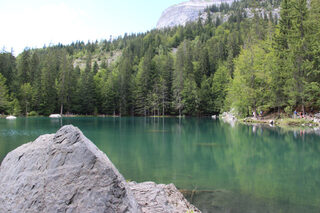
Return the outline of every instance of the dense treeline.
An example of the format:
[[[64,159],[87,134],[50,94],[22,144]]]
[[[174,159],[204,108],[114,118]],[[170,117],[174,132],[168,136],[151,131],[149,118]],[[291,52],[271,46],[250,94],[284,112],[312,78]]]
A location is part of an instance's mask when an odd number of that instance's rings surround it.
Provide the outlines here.
[[[201,20],[171,29],[157,30],[142,34],[126,35],[120,38],[86,43],[78,42],[67,45],[59,45],[37,49],[25,49],[16,59],[11,53],[5,52],[0,53],[0,112],[14,114],[41,114],[46,115],[52,113],[135,115],[208,115],[232,109],[241,116],[246,116],[258,111],[284,111],[290,114],[293,110],[312,111],[320,108],[320,31],[320,4],[318,0],[283,0],[281,4],[281,17],[278,21],[271,15],[261,14],[257,8],[252,8],[253,18],[248,18],[244,11],[249,1],[236,2],[232,5],[208,8],[206,20]],[[266,4],[275,8],[281,1],[264,1],[256,5]],[[224,11],[219,19],[211,19],[213,10]],[[122,54],[113,62],[106,60],[115,56],[118,51]],[[78,66],[78,60],[85,61],[85,67]],[[226,14],[229,18],[227,22],[221,23]],[[250,1],[251,8],[255,5]]]

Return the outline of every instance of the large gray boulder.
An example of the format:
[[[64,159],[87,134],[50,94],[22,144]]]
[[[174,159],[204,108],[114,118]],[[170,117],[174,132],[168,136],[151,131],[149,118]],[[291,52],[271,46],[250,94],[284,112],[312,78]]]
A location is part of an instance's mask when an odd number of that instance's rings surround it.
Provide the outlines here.
[[[49,213],[53,212],[84,213],[102,213],[106,212],[114,213],[131,212],[136,213],[143,212],[147,213],[156,212],[172,213],[177,212],[199,212],[196,208],[187,202],[183,196],[172,184],[168,185],[157,185],[153,182],[138,184],[133,182],[128,184],[123,177],[104,153],[99,150],[91,141],[86,138],[78,128],[69,125],[63,127],[55,134],[41,136],[33,142],[21,146],[9,153],[3,161],[0,167],[0,212],[10,212],[14,213],[29,212],[42,212]]]
[[[59,130],[56,134],[41,136],[33,142],[24,145],[9,153],[3,161],[0,170],[0,212],[14,212],[18,213],[25,212],[88,212],[92,213],[107,212],[141,212],[139,206],[127,186],[125,180],[105,154],[104,154],[91,142],[83,135],[79,129],[72,126],[65,126]]]

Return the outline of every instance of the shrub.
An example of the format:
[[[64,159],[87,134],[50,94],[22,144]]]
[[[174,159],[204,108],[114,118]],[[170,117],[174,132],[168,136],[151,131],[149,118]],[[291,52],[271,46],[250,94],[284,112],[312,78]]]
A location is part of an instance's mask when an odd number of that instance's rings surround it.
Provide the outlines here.
[[[32,111],[28,113],[28,116],[32,116],[30,117],[34,116],[38,116],[38,113],[34,111]]]

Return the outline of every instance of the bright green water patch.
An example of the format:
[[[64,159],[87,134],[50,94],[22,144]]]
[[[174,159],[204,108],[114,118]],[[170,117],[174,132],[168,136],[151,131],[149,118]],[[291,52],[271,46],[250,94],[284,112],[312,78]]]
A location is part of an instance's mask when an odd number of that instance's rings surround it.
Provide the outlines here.
[[[72,124],[79,127],[89,139],[107,154],[126,179],[134,180],[139,182],[151,180],[160,183],[174,183],[177,187],[194,193],[186,193],[188,198],[205,212],[320,212],[320,136],[313,133],[308,134],[304,131],[284,131],[278,128],[259,127],[242,125],[237,125],[233,128],[227,124],[210,119],[184,118],[124,118],[92,118],[68,118],[60,119],[38,118],[19,118],[14,121],[0,120],[0,160],[10,151],[22,144],[33,140],[41,134],[54,133],[63,125]]]

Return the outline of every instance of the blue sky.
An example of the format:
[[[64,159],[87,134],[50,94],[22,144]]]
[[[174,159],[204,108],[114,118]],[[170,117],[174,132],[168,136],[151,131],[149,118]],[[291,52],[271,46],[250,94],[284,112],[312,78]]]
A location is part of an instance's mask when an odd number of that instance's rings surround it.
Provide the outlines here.
[[[163,10],[170,6],[185,1],[183,0],[160,0],[156,1],[140,0],[116,0],[112,1],[106,0],[47,0],[0,0],[0,18],[1,22],[0,41],[0,48],[9,51],[13,48],[15,54],[19,53],[26,47],[43,47],[43,45],[55,44],[60,43],[67,44],[77,40],[82,40],[84,41],[108,38],[112,35],[113,36],[123,35],[125,33],[145,32],[154,28]]]

